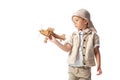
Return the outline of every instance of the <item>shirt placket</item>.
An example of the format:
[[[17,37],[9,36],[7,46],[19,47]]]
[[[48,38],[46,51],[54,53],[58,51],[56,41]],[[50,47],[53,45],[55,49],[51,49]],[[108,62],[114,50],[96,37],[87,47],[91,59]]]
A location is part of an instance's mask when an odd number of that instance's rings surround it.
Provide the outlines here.
[[[83,32],[80,32],[79,36],[80,34],[80,43],[79,54],[79,58],[80,66],[83,66],[83,61],[82,50],[83,38]]]

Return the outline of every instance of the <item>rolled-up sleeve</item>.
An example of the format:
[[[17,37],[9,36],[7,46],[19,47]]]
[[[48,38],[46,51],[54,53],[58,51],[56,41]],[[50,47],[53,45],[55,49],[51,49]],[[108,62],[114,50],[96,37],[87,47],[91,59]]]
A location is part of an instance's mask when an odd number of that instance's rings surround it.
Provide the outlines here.
[[[72,40],[72,36],[70,36],[65,40],[64,44],[70,44],[72,46],[73,45]]]
[[[95,48],[98,46],[100,46],[100,42],[99,37],[96,33],[94,36],[94,43],[93,41],[94,45],[94,49]]]

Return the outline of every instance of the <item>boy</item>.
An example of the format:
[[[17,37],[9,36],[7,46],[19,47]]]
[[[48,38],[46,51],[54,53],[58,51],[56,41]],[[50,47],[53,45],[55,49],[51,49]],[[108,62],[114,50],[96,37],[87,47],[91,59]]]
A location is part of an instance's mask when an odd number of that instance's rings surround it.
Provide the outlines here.
[[[69,52],[68,62],[69,66],[69,80],[91,80],[91,67],[94,66],[95,66],[95,61],[94,57],[95,55],[97,66],[97,71],[98,71],[97,75],[98,75],[102,74],[101,65],[101,60],[99,48],[99,37],[96,32],[96,30],[93,25],[90,19],[90,14],[87,10],[83,9],[81,9],[79,10],[73,14],[72,19],[72,20],[74,24],[77,29],[77,31],[73,32],[71,37],[64,43],[66,44],[62,44],[52,36],[48,39],[52,42],[55,43],[58,47],[67,52]]]

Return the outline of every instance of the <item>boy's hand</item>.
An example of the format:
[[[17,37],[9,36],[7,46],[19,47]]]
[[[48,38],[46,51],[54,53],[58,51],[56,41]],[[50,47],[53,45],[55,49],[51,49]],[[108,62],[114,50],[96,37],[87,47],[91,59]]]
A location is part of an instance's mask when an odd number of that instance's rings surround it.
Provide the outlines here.
[[[54,43],[56,42],[56,38],[55,37],[51,35],[49,38],[50,41]]]
[[[97,69],[98,74],[97,72],[97,75],[101,75],[102,74],[102,70],[99,66]]]

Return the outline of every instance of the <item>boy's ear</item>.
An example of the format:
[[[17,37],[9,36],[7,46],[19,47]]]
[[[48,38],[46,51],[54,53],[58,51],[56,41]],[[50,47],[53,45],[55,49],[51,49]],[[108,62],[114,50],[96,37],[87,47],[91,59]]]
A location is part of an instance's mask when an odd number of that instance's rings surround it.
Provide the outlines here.
[[[88,24],[88,20],[84,19],[84,24]]]

